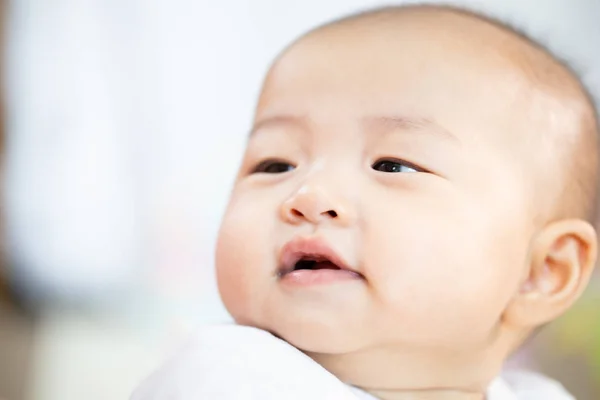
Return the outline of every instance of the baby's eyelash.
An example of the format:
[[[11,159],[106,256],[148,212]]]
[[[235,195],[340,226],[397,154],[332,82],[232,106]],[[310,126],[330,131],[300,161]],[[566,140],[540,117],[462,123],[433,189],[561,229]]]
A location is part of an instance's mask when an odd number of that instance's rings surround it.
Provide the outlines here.
[[[405,172],[420,173],[428,173],[429,171],[413,163],[400,159],[386,157],[388,158],[381,158],[374,162],[371,166],[374,170],[387,173],[398,173]],[[402,170],[404,167],[404,171]]]
[[[252,174],[262,173],[267,174],[279,174],[283,173],[288,172],[296,168],[294,165],[284,160],[278,159],[268,159],[263,161],[262,161],[251,170]]]

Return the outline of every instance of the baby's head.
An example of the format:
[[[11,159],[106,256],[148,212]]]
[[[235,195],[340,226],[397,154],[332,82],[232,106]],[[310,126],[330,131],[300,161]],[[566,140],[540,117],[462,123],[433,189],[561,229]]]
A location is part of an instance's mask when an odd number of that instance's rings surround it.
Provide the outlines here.
[[[217,250],[218,283],[224,303],[237,322],[269,330],[305,352],[345,381],[384,394],[386,390],[457,387],[479,391],[499,370],[503,361],[534,330],[565,312],[585,288],[596,260],[596,235],[594,229],[597,158],[597,122],[593,106],[577,78],[541,48],[504,26],[459,10],[422,6],[384,9],[341,20],[312,31],[290,46],[275,62],[264,83],[246,153],[221,230]]]

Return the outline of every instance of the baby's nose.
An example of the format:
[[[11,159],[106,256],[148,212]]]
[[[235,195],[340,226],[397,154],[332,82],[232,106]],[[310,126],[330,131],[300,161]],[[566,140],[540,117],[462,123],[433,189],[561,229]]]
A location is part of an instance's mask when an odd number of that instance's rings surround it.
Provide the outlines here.
[[[282,205],[282,217],[287,222],[295,224],[306,222],[313,224],[318,224],[330,221],[343,224],[347,224],[351,222],[353,214],[346,203],[340,199],[336,199],[331,194],[316,186],[303,186],[289,197]]]

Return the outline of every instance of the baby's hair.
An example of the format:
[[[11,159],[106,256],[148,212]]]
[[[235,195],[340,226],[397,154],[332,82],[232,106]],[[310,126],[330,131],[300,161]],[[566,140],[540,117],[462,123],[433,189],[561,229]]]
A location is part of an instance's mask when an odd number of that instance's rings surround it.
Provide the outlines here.
[[[593,224],[597,224],[599,217],[599,190],[598,177],[599,129],[598,104],[582,78],[583,73],[579,72],[573,62],[569,62],[558,55],[547,46],[512,23],[498,19],[481,10],[474,11],[446,4],[405,4],[388,6],[362,11],[333,21],[312,30],[316,31],[343,24],[366,19],[371,19],[376,23],[378,19],[385,20],[407,11],[416,10],[436,10],[464,16],[484,22],[507,33],[528,45],[563,71],[567,73],[577,87],[577,92],[583,96],[588,106],[590,112],[583,124],[585,132],[573,142],[573,149],[568,156],[569,169],[564,178],[563,187],[558,189],[557,210],[553,218],[583,218]],[[548,87],[557,92],[556,88],[566,84],[551,73],[539,68],[535,62],[529,62],[522,66],[528,76],[534,82]]]

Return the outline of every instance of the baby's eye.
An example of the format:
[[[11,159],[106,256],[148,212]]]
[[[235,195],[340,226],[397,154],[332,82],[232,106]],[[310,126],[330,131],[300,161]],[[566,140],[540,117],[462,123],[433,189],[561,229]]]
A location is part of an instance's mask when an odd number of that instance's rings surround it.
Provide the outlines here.
[[[375,162],[372,166],[374,170],[387,173],[406,173],[425,172],[424,170],[410,163],[401,160],[393,159],[383,159]]]
[[[257,165],[253,170],[252,173],[278,174],[288,172],[296,168],[292,165],[284,161],[278,160],[265,160]]]

